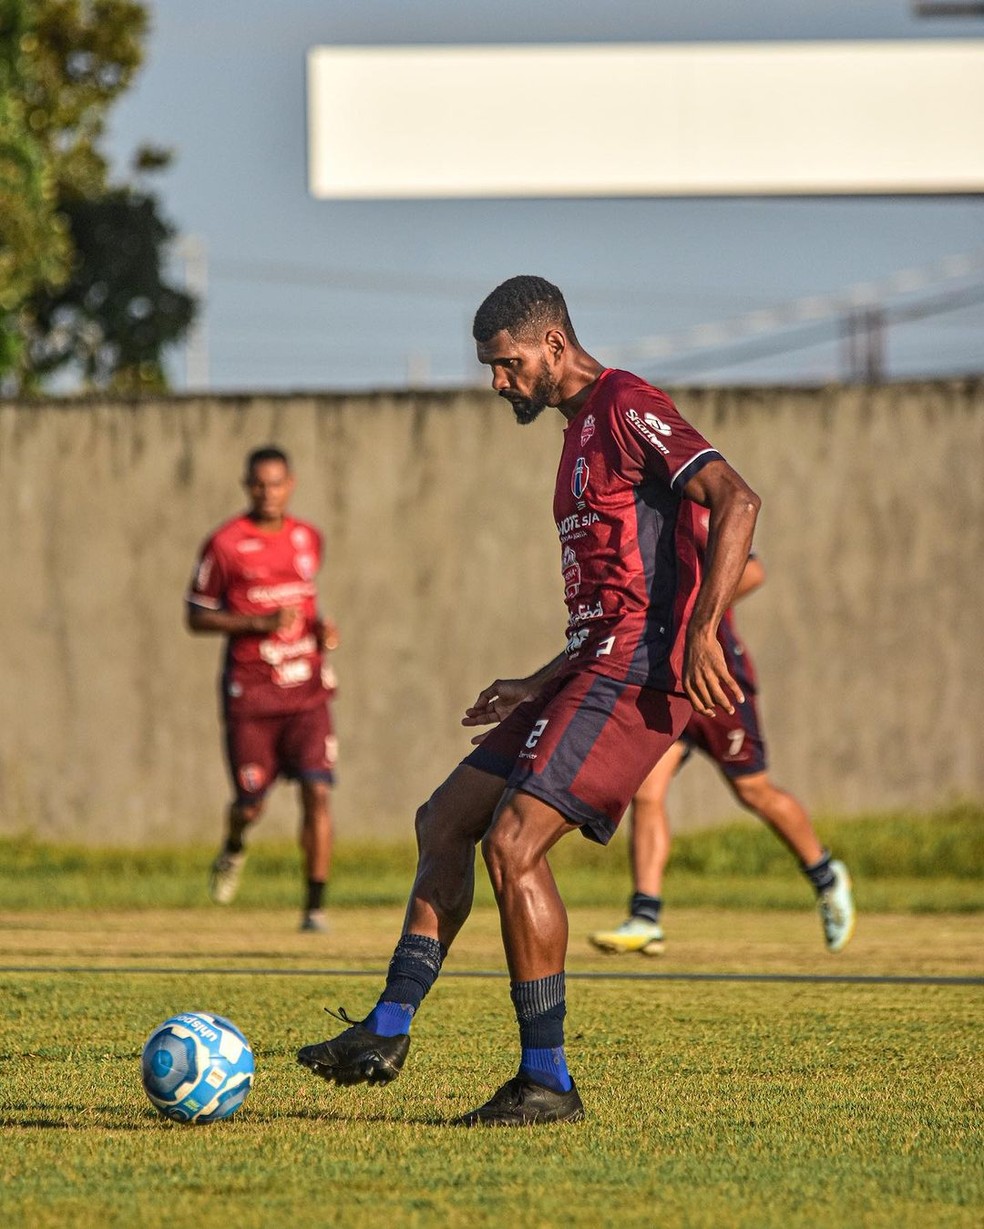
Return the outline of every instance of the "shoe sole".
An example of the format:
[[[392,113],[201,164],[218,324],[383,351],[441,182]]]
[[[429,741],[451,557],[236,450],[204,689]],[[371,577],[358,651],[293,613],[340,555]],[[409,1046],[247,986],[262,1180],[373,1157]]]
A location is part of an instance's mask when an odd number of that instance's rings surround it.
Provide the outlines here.
[[[565,1116],[545,1116],[535,1115],[529,1118],[509,1117],[480,1117],[473,1115],[466,1115],[452,1121],[451,1125],[470,1129],[484,1127],[490,1128],[529,1127],[582,1122],[585,1118],[585,1112],[582,1107]]]
[[[595,948],[607,954],[629,954],[636,953],[651,956],[661,955],[665,947],[665,940],[650,940],[640,946],[624,946],[614,942],[606,942],[593,937],[588,940]]]

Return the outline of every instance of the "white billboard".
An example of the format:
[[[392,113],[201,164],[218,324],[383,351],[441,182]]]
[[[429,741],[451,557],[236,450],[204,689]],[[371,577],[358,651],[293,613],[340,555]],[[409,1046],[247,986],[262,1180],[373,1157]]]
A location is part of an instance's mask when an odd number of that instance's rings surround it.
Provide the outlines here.
[[[319,199],[797,194],[960,193],[984,192],[984,40],[878,42],[372,47],[314,47],[308,57],[309,189]]]

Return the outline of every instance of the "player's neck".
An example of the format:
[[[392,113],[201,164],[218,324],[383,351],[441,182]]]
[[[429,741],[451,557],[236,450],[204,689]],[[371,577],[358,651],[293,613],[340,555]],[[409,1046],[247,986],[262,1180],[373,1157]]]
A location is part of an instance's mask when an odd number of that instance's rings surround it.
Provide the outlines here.
[[[265,517],[260,514],[251,511],[246,513],[246,519],[250,520],[256,529],[264,533],[274,534],[278,533],[283,529],[286,518],[285,514],[275,517]]]
[[[559,411],[569,422],[581,411],[593,391],[598,379],[606,369],[603,365],[584,351],[579,351],[572,364],[570,372],[566,374],[560,388],[562,398],[557,407]]]

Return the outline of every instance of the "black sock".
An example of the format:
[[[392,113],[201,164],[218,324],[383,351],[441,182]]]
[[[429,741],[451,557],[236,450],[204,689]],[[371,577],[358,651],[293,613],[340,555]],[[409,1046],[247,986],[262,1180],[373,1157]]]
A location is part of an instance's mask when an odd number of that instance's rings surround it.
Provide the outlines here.
[[[835,877],[830,866],[832,856],[829,850],[824,850],[820,860],[811,866],[802,865],[803,872],[809,880],[818,894],[830,888],[835,883]]]
[[[637,891],[630,897],[629,906],[630,916],[637,917],[655,924],[659,924],[661,909],[661,898],[647,895]]]
[[[325,881],[308,880],[307,884],[306,911],[308,912],[320,910],[323,906],[323,898],[325,887]]]

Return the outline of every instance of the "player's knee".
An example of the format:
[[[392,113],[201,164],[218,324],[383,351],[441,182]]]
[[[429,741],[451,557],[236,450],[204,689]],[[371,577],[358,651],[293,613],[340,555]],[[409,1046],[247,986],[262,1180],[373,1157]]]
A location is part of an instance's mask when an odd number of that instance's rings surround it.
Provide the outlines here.
[[[730,783],[733,791],[740,802],[748,809],[758,812],[767,806],[770,798],[775,792],[775,788],[771,783],[765,773],[758,773],[733,779]]]
[[[330,786],[328,782],[321,780],[305,780],[301,785],[302,798],[307,806],[323,807],[327,805],[330,797]]]
[[[512,803],[508,803],[498,811],[495,821],[483,837],[481,845],[482,853],[494,890],[498,890],[507,880],[521,877],[531,866],[533,859],[524,834],[521,818]]]

